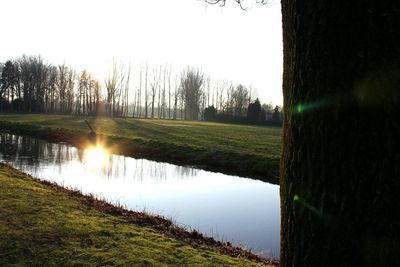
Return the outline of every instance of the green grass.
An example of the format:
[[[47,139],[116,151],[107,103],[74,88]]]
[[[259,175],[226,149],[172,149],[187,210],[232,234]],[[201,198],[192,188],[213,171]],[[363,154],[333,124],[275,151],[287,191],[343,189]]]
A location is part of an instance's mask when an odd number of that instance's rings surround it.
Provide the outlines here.
[[[125,217],[105,214],[87,205],[78,197],[59,190],[54,186],[43,184],[5,165],[0,164],[0,266],[257,266],[261,264],[242,259],[234,258],[220,253],[216,250],[204,245],[191,246],[187,242],[173,238],[149,227],[145,227],[129,223]]]
[[[84,120],[86,119],[92,124],[98,133],[107,137],[111,143],[120,143],[120,153],[136,156],[140,156],[158,160],[164,160],[184,165],[196,165],[206,169],[221,171],[226,173],[242,175],[267,180],[277,177],[281,147],[281,129],[277,127],[268,127],[239,125],[205,122],[181,121],[150,119],[112,118],[100,118],[60,115],[16,114],[1,114],[0,119],[0,127],[16,132],[28,134],[49,139],[56,137],[57,141],[65,139],[70,141],[89,132]]]

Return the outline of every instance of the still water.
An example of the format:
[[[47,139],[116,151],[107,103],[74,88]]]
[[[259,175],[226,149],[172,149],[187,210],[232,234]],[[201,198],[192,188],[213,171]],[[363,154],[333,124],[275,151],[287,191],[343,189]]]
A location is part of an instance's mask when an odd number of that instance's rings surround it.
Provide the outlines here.
[[[218,240],[229,241],[236,245],[246,247],[257,253],[269,258],[279,256],[279,231],[280,217],[279,186],[255,180],[205,171],[197,169],[170,164],[109,154],[98,148],[93,148],[84,150],[62,143],[51,143],[31,137],[13,135],[6,133],[0,133],[0,161],[6,162],[18,169],[40,179],[54,182],[65,187],[77,189],[84,193],[89,193],[113,203],[118,203],[128,209],[161,215],[172,220],[176,224],[191,229],[195,229]]]

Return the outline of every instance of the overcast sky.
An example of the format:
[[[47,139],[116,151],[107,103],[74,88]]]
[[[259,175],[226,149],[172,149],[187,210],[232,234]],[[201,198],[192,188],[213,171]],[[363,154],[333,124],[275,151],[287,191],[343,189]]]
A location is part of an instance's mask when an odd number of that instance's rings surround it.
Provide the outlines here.
[[[162,64],[171,64],[174,71],[179,72],[188,65],[201,68],[213,81],[226,80],[254,87],[262,101],[282,105],[281,81],[282,77],[282,38],[280,4],[276,1],[264,6],[254,6],[244,12],[231,0],[227,0],[227,6],[223,8],[206,4],[200,0],[12,0],[0,0],[1,39],[0,44],[0,62],[26,54],[31,55],[42,55],[49,63],[56,64],[65,63],[78,71],[86,69],[103,81],[113,59],[131,64],[133,79],[138,78],[139,67],[147,62],[150,66]]]

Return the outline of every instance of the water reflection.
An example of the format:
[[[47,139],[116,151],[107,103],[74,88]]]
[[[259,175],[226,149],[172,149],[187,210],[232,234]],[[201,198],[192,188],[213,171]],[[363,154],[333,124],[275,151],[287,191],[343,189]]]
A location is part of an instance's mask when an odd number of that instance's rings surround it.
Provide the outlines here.
[[[108,154],[103,149],[96,147],[86,150],[81,150],[65,144],[59,144],[49,143],[38,139],[4,133],[0,133],[0,160],[7,162],[17,168],[36,177],[55,182],[61,185],[81,190],[84,193],[90,193],[133,210],[144,210],[171,218],[178,224],[194,229],[218,239],[232,242],[237,245],[243,245],[257,252],[261,252],[266,256],[279,255],[279,222],[280,218],[278,186],[259,181],[231,176],[163,163]]]
[[[142,182],[144,177],[159,180],[167,180],[169,176],[185,179],[196,176],[198,171],[197,169],[190,168],[140,159],[135,159],[114,155],[108,154],[106,149],[100,146],[93,147],[83,150],[61,143],[51,143],[38,139],[26,136],[21,136],[4,133],[0,133],[0,148],[1,158],[5,161],[12,162],[19,168],[26,166],[42,167],[46,165],[53,165],[58,166],[59,174],[63,169],[63,163],[78,161],[81,165],[72,165],[76,168],[84,168],[86,172],[90,172],[97,175],[101,175],[111,179],[123,176],[127,176],[128,170],[135,170],[129,173],[130,177]],[[131,159],[128,163],[126,159]],[[167,166],[169,167],[167,172]]]

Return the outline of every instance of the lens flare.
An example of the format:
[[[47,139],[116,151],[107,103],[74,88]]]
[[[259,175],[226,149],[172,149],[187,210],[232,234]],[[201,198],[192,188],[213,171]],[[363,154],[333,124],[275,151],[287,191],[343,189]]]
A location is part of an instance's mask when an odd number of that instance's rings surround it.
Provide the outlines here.
[[[325,214],[321,211],[315,207],[311,205],[302,199],[299,195],[295,194],[293,198],[293,201],[300,204],[301,205],[306,208],[312,213],[319,217],[321,219],[326,223],[328,224],[330,223],[332,219],[329,215]]]
[[[334,103],[334,99],[330,99],[326,98],[327,99],[322,99],[318,101],[311,102],[299,103],[295,104],[292,108],[293,113],[298,115],[303,114],[307,112],[316,111],[333,105]]]

